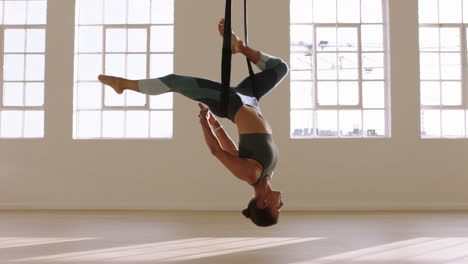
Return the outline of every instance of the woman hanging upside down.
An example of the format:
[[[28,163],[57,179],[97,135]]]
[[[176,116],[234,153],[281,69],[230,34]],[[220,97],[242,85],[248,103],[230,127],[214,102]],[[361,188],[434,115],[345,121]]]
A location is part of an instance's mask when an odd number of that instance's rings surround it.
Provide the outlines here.
[[[226,115],[221,103],[222,84],[204,79],[171,74],[160,78],[135,81],[111,76],[100,75],[99,79],[103,84],[111,86],[119,95],[127,89],[150,95],[157,95],[169,92],[176,92],[199,102],[200,112],[199,118],[206,142],[212,154],[235,176],[251,185],[255,192],[255,197],[250,200],[246,209],[242,211],[244,216],[251,219],[257,226],[269,226],[277,223],[283,203],[281,199],[281,192],[273,191],[270,182],[274,170],[278,160],[278,151],[273,140],[271,128],[259,109],[258,101],[278,84],[288,74],[288,66],[284,61],[253,49],[248,46],[232,32],[232,54],[242,53],[262,71],[254,75],[255,87],[253,86],[251,77],[245,79],[236,87],[230,88]],[[216,119],[213,114],[223,118],[228,118],[237,125],[239,134],[239,149]],[[224,19],[217,24],[221,36],[224,30]]]

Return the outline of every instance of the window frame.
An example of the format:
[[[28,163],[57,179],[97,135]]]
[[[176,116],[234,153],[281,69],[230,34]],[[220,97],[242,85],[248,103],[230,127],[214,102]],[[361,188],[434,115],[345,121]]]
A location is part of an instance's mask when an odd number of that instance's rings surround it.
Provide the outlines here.
[[[316,131],[311,134],[303,136],[297,136],[293,134],[294,127],[290,121],[290,139],[297,139],[366,139],[391,138],[391,108],[390,97],[391,89],[390,85],[389,44],[389,40],[388,35],[389,25],[387,17],[387,0],[381,0],[382,14],[382,22],[363,22],[362,7],[362,0],[359,1],[360,7],[360,23],[350,23],[338,22],[339,5],[337,0],[336,1],[336,23],[315,23],[312,9],[312,22],[290,22],[289,26],[311,26],[313,31],[312,36],[313,47],[304,53],[311,53],[313,57],[310,70],[290,70],[301,72],[312,72],[313,78],[309,80],[295,80],[291,77],[290,85],[296,82],[312,82],[313,95],[311,108],[297,107],[290,106],[290,114],[294,111],[299,111],[304,110],[313,112],[311,129]],[[343,53],[356,54],[357,58],[358,76],[356,80],[343,80],[338,77],[333,80],[318,80],[318,67],[317,54],[325,54],[323,53],[336,54],[338,59],[339,54]],[[335,28],[338,36],[338,29],[343,28],[355,28],[357,31],[357,46],[355,51],[350,51],[338,50],[337,42],[335,51],[319,51],[317,43],[317,28]],[[383,50],[379,51],[363,51],[362,46],[362,25],[377,25],[382,26],[383,32]],[[383,108],[378,108],[372,107],[364,108],[363,99],[363,82],[383,82],[384,86],[384,103]],[[356,110],[360,111],[361,119],[361,135],[357,136],[345,136],[341,134],[340,119],[340,112],[344,110]],[[384,111],[385,121],[384,136],[366,136],[364,124],[364,110],[375,110]],[[377,54],[383,54],[383,79],[363,79],[363,55],[372,53]],[[318,126],[317,112],[323,110],[333,110],[337,112],[336,132],[336,136],[323,136],[317,135]],[[318,82],[337,82],[337,105],[320,105],[318,98]],[[343,82],[357,82],[358,86],[358,104],[354,105],[340,105],[339,98],[339,83]],[[305,51],[294,51],[290,42],[290,54],[300,54]],[[312,3],[314,9],[314,0]]]
[[[439,30],[438,44],[437,51],[423,51],[419,46],[419,55],[424,54],[437,54],[439,58],[439,62],[438,66],[439,70],[439,78],[430,80],[428,79],[423,79],[420,71],[420,94],[422,95],[423,92],[422,87],[422,82],[431,82],[438,83],[439,87],[439,97],[440,101],[438,105],[425,105],[422,101],[422,96],[420,96],[420,119],[421,125],[420,134],[420,138],[425,139],[461,139],[468,138],[468,58],[468,23],[463,23],[463,17],[461,23],[418,23],[418,32],[424,28],[435,28]],[[445,136],[444,133],[443,120],[444,122],[443,113],[445,111],[449,111],[452,110],[464,111],[464,136]],[[442,54],[460,54],[460,80],[443,79],[441,74],[443,66],[440,59]],[[440,30],[444,28],[458,28],[460,35],[460,51],[445,51],[441,50],[441,41]],[[461,105],[443,105],[443,94],[442,83],[444,82],[460,82],[461,86]],[[423,114],[425,110],[437,110],[440,114],[439,121],[440,123],[439,136],[429,135],[424,135]]]
[[[103,0],[102,20],[100,24],[81,24],[79,20],[80,5],[80,1],[76,1],[75,11],[77,15],[75,23],[75,49],[74,53],[75,57],[74,62],[75,67],[74,72],[74,93],[73,100],[74,104],[73,109],[73,140],[171,140],[174,135],[174,103],[173,99],[171,108],[161,107],[163,108],[151,108],[151,102],[150,95],[145,95],[145,101],[144,105],[138,106],[126,106],[126,97],[122,106],[110,106],[106,105],[106,90],[110,89],[100,84],[101,88],[101,107],[97,109],[78,108],[78,95],[79,91],[78,86],[81,83],[96,83],[99,81],[83,80],[79,80],[78,75],[79,55],[100,55],[102,61],[101,70],[102,74],[107,74],[106,69],[106,61],[107,55],[125,55],[125,70],[127,74],[128,60],[128,55],[145,55],[146,63],[146,73],[144,78],[151,78],[151,59],[153,55],[172,55],[172,62],[174,57],[174,46],[171,51],[152,51],[151,43],[152,27],[168,26],[172,27],[174,40],[175,27],[175,23],[161,23],[153,22],[150,14],[148,23],[130,23],[126,24],[108,23],[104,20],[106,9],[105,1]],[[79,29],[82,27],[102,27],[102,42],[101,51],[95,52],[87,52],[79,51]],[[80,112],[87,112],[85,111],[99,112],[100,120],[100,129],[99,136],[91,137],[87,137],[79,136],[79,129],[80,123],[79,119]],[[145,111],[147,114],[147,127],[146,136],[138,137],[133,137],[127,136],[127,111]],[[156,112],[170,112],[172,116],[172,124],[170,136],[164,137],[157,137],[151,136],[152,114]],[[123,135],[119,137],[104,136],[104,113],[114,111],[124,112],[123,123]],[[109,52],[106,49],[107,35],[107,29],[119,29],[126,30],[126,37],[127,41],[125,51]],[[146,29],[146,51],[136,52],[128,52],[128,30],[132,29]],[[128,22],[129,0],[126,0],[126,11],[127,17],[125,18]],[[151,13],[153,1],[149,0],[150,8]],[[174,64],[172,64],[172,73],[174,68]]]
[[[36,140],[44,139],[46,134],[45,127],[45,123],[46,105],[45,100],[46,82],[45,78],[46,70],[46,57],[47,49],[46,44],[47,36],[47,20],[46,20],[44,24],[28,24],[28,15],[29,3],[35,0],[21,0],[26,3],[25,16],[26,19],[24,24],[5,24],[5,1],[3,0],[0,3],[2,6],[2,11],[0,25],[0,119],[4,112],[13,111],[17,111],[21,112],[22,119],[21,128],[21,134],[18,136],[2,136],[0,132],[0,140]],[[23,75],[21,80],[4,80],[5,55],[20,55],[24,56]],[[25,44],[24,51],[20,52],[5,52],[5,35],[6,31],[11,29],[19,29],[24,30],[25,38]],[[43,76],[42,80],[26,80],[26,73],[27,65],[26,63],[28,55],[42,55],[44,59],[43,70]],[[5,83],[17,83],[22,84],[22,102],[23,106],[6,106],[4,103]],[[26,122],[26,112],[30,111],[38,111],[42,112],[42,131],[36,136],[25,136]],[[26,106],[26,83],[39,83],[43,85],[43,90],[42,106]],[[40,29],[44,31],[44,51],[36,52],[27,51],[27,32],[31,29]],[[40,1],[41,2],[45,2],[46,8],[45,18],[47,19],[48,12],[48,0]],[[2,129],[3,122],[0,121],[0,129]]]

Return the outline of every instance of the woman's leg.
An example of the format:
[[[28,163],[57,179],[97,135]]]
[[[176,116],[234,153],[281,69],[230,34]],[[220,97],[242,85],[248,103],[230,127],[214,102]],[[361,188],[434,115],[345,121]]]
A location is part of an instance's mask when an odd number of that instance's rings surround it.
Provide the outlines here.
[[[254,77],[254,81],[252,81],[252,77],[250,76],[242,81],[235,89],[239,93],[247,95],[255,96],[258,101],[281,82],[288,73],[289,69],[288,65],[283,60],[258,51],[247,46],[243,49],[242,53],[262,71],[255,74]]]
[[[193,100],[206,104],[212,112],[221,117],[226,117],[220,115],[221,111],[220,99],[222,90],[222,84],[209,80],[200,78],[184,76],[173,74],[171,74],[166,76],[158,78],[141,80],[128,80],[123,78],[101,75],[99,76],[99,80],[103,83],[112,87],[116,92],[120,94],[127,89],[150,95],[157,95],[169,92],[177,92]]]

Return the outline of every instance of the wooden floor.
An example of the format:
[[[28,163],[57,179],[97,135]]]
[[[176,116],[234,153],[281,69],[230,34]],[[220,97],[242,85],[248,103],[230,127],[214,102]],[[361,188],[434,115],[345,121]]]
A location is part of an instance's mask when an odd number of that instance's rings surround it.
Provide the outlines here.
[[[151,263],[224,264],[228,263],[255,264],[275,264],[336,263],[345,264],[370,263],[385,264],[416,263],[421,264],[444,263],[457,264],[468,263],[468,213],[394,213],[282,213],[281,222],[274,228],[257,228],[245,220],[239,212],[36,212],[0,212],[0,263],[36,263],[40,264],[67,263],[116,263],[120,264]]]

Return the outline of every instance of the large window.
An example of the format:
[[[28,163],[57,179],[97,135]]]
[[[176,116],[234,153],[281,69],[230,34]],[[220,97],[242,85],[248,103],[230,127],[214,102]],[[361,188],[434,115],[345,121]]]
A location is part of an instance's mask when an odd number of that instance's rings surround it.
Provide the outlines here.
[[[389,127],[387,119],[388,97],[386,66],[385,22],[383,0],[291,0],[291,137],[296,138],[321,137],[384,137],[389,135]]]
[[[77,0],[77,12],[74,105],[74,138],[84,139],[95,138],[172,138],[172,94],[166,94],[158,96],[148,96],[131,91],[127,91],[122,95],[116,94],[111,88],[102,86],[97,80],[99,73],[133,79],[153,78],[172,73],[173,69],[173,56],[174,4],[173,0]]]
[[[419,0],[420,39],[421,117],[421,137],[426,138],[464,138],[468,136],[468,116],[467,111],[468,107],[467,86],[466,82],[467,78],[466,71],[467,59],[468,1],[456,0]]]
[[[40,138],[44,136],[44,73],[47,0],[31,0],[27,1],[13,0],[0,0],[0,108],[0,138]]]

